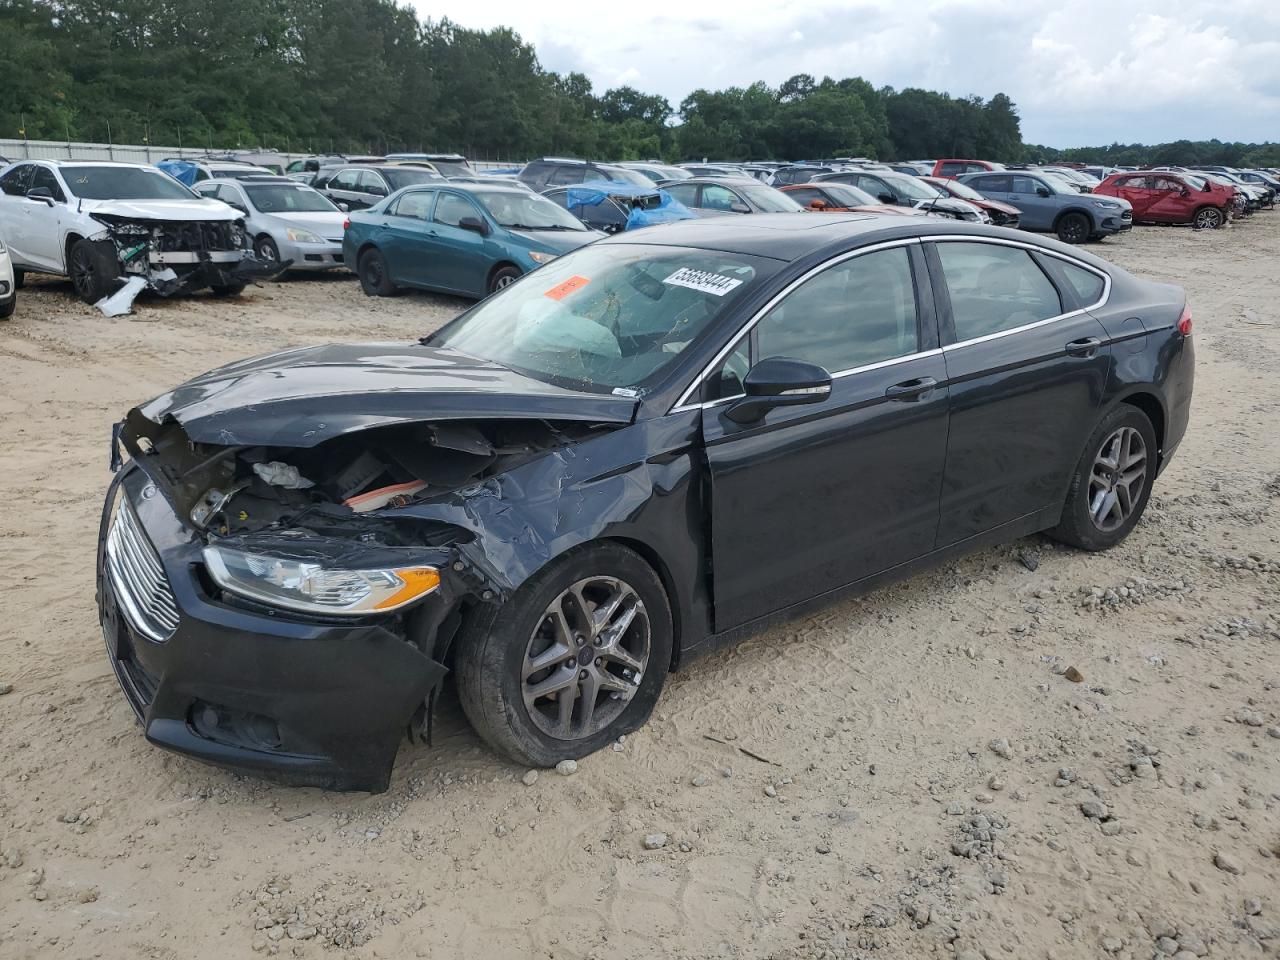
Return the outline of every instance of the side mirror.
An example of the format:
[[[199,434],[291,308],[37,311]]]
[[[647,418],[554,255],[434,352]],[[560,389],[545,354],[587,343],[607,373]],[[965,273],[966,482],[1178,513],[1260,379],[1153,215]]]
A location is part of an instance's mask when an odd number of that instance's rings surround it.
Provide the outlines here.
[[[489,231],[488,225],[481,218],[471,216],[461,218],[458,224],[460,228],[478,233],[482,236],[488,235]]]
[[[740,201],[734,201],[729,208],[731,212],[739,214],[749,214],[751,211],[748,205]]]
[[[730,405],[724,415],[736,423],[744,424],[756,422],[774,407],[819,403],[828,398],[831,391],[832,379],[830,373],[819,365],[789,358],[777,357],[760,361],[748,372],[743,382],[745,396]]]
[[[51,208],[56,202],[52,192],[48,187],[41,186],[29,189],[25,195],[27,199],[36,200],[44,202]]]
[[[1045,187],[1041,186],[1036,188],[1036,194],[1040,197],[1047,198],[1051,196],[1051,192]]]

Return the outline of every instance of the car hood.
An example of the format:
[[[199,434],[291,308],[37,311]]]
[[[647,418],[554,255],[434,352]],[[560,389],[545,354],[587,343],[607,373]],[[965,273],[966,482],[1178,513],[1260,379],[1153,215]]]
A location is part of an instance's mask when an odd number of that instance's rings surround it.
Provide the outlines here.
[[[194,442],[224,445],[268,445],[311,447],[340,435],[392,424],[459,419],[546,419],[625,424],[632,421],[638,402],[633,398],[569,390],[527,377],[510,369],[448,349],[412,343],[356,343],[306,347],[234,363],[203,374],[139,407],[137,413],[158,424],[175,419]]]
[[[966,198],[966,202],[974,205],[986,210],[996,210],[1008,215],[1019,215],[1022,211],[1015,206],[999,201],[984,198],[980,200]]]
[[[79,210],[91,214],[100,214],[130,220],[195,221],[230,221],[240,218],[242,214],[221,201],[194,197],[189,200],[73,200]]]
[[[510,230],[511,235],[532,249],[546,248],[557,253],[567,253],[604,236],[602,232],[591,230],[583,231],[539,230]]]
[[[293,227],[313,232],[326,239],[342,238],[346,214],[339,211],[316,211],[318,212],[278,213],[268,213],[262,215],[283,228]]]

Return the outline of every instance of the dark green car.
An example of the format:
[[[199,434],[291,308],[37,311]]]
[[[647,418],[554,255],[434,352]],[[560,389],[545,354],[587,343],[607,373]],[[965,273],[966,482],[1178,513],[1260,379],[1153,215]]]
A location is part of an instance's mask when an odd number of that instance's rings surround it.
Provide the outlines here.
[[[479,184],[454,184],[406,187],[368,209],[351,212],[344,231],[344,261],[357,273],[364,291],[369,296],[391,296],[400,288],[416,288],[482,298],[555,258],[603,236],[549,200],[521,188]]]

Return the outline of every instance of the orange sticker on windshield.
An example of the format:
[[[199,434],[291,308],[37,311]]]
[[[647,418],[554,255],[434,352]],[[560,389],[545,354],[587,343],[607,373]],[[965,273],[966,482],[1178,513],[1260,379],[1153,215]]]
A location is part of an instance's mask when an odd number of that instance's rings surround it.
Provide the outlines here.
[[[546,291],[544,296],[558,301],[587,285],[590,281],[586,278],[579,275],[575,275]]]

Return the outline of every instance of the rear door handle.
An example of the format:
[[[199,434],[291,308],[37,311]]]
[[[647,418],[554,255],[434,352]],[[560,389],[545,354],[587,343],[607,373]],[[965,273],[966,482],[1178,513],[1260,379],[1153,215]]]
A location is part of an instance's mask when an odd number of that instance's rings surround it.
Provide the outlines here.
[[[1067,355],[1075,357],[1090,358],[1095,355],[1101,345],[1101,341],[1095,337],[1088,337],[1069,342],[1065,348]]]
[[[904,401],[916,401],[937,387],[937,380],[931,377],[922,377],[892,385],[885,390],[885,397],[891,400]]]

